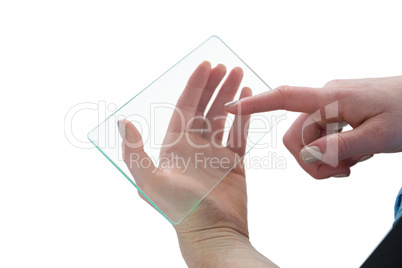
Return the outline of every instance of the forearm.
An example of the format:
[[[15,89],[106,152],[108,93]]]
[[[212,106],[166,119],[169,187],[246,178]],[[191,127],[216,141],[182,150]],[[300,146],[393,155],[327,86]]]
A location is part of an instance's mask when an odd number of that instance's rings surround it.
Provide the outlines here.
[[[205,230],[201,232],[186,234],[182,234],[178,233],[180,248],[184,259],[189,267],[278,267],[254,248],[249,241],[248,238],[230,229],[222,229],[218,230]]]

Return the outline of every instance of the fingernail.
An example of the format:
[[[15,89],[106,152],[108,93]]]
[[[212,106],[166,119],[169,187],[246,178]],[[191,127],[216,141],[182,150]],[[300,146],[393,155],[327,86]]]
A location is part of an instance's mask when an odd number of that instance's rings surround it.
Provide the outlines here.
[[[334,177],[339,178],[343,177],[347,177],[350,175],[344,174],[338,174],[331,177]]]
[[[229,102],[225,104],[225,107],[230,107],[239,102],[239,100],[235,100],[230,102]]]
[[[226,70],[226,68],[223,64],[219,64],[215,67],[222,69],[222,70]]]
[[[321,159],[322,159],[322,154],[320,148],[316,146],[311,146],[313,147],[306,147],[301,150],[300,155],[303,162],[308,164],[313,163]]]
[[[366,155],[362,157],[361,157],[358,162],[362,162],[367,160],[373,157],[373,155]]]
[[[123,122],[119,121],[118,120],[117,124],[120,135],[124,140],[125,134],[125,126]]]

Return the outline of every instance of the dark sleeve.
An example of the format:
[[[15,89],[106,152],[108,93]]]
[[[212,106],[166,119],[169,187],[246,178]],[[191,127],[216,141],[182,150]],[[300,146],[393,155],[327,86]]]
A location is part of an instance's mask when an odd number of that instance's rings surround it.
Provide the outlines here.
[[[402,187],[395,202],[395,219],[394,226],[374,251],[363,264],[361,267],[365,268],[370,267],[402,267]]]

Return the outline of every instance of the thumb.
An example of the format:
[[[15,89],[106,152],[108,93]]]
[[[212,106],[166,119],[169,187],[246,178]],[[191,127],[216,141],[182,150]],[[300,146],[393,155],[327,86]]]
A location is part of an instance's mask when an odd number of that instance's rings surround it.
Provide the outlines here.
[[[319,160],[324,163],[336,166],[338,162],[352,156],[378,153],[382,151],[384,147],[384,136],[377,131],[373,131],[378,128],[367,122],[350,131],[331,134],[320,138],[309,144],[302,149],[300,153],[300,157],[304,163],[313,163]]]
[[[123,140],[122,143],[123,155],[124,161],[133,176],[135,181],[138,185],[140,189],[146,179],[151,177],[153,172],[155,172],[155,167],[152,160],[144,150],[142,141],[142,137],[137,129],[129,120],[123,120],[118,122],[118,126],[119,132]]]

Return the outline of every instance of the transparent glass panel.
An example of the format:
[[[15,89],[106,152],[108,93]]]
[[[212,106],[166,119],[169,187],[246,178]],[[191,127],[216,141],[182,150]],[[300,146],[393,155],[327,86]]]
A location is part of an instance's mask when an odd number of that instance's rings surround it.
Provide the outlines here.
[[[226,115],[224,103],[239,99],[243,87],[251,88],[254,95],[269,90],[269,86],[260,78],[218,37],[212,36],[130,100],[88,134],[88,138],[96,147],[138,190],[144,199],[157,209],[171,224],[179,224],[226,176],[240,165],[245,154],[259,142],[263,136],[271,131],[285,113],[281,111],[257,114],[235,118],[232,114]],[[251,94],[248,89],[244,89],[243,95]]]

